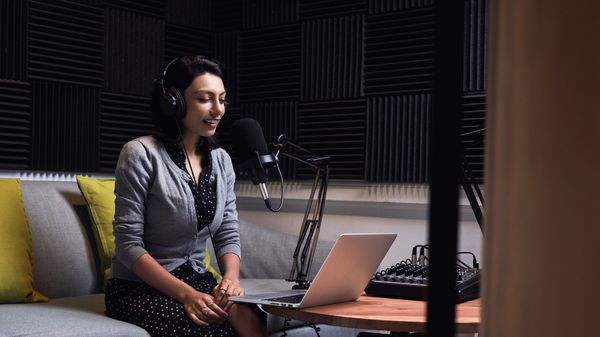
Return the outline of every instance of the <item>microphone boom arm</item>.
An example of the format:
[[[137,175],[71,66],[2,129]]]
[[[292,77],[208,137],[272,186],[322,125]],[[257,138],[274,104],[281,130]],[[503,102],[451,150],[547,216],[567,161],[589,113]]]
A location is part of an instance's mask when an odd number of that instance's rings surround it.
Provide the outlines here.
[[[293,289],[307,289],[310,284],[308,278],[314,255],[316,251],[326,197],[329,180],[329,156],[319,156],[308,150],[292,142],[284,135],[280,135],[276,144],[271,144],[273,149],[277,151],[275,158],[281,155],[302,163],[311,167],[316,171],[315,177],[307,204],[297,243],[293,253],[291,270],[287,281],[297,282]],[[310,155],[305,159],[283,150],[286,145]]]

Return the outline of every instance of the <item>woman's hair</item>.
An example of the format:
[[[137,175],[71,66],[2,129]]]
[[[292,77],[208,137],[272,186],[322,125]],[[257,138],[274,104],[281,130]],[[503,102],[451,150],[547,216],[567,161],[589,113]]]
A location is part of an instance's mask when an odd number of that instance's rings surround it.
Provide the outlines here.
[[[179,120],[175,117],[165,115],[162,110],[160,98],[164,94],[163,90],[167,90],[171,88],[177,89],[183,97],[186,89],[193,81],[198,76],[208,73],[218,76],[224,81],[223,70],[221,64],[216,60],[203,56],[185,56],[175,59],[161,69],[155,80],[152,91],[151,104],[152,117],[157,136],[165,140],[173,142],[178,141],[180,137],[181,120]],[[211,143],[216,142],[211,139]],[[167,66],[166,73],[163,75]]]

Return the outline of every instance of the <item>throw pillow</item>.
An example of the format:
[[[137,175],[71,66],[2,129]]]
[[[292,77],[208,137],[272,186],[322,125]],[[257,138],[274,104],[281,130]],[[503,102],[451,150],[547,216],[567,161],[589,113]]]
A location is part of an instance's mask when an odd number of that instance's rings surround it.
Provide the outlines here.
[[[32,259],[33,251],[31,234],[27,219],[22,196],[20,179],[0,179],[0,303],[46,302],[48,298],[33,289],[33,274]]]
[[[222,277],[219,272],[219,271],[216,270],[212,264],[211,257],[209,249],[209,246],[208,241],[205,248],[206,255],[203,261],[206,268],[213,276],[219,283],[222,279]]]
[[[115,248],[113,230],[113,221],[115,209],[115,196],[114,194],[115,182],[113,178],[105,178],[101,179],[82,176],[77,176],[76,178],[80,190],[86,202],[92,225],[92,230],[95,237],[102,274],[104,278],[105,283],[108,276],[112,258],[115,252]]]

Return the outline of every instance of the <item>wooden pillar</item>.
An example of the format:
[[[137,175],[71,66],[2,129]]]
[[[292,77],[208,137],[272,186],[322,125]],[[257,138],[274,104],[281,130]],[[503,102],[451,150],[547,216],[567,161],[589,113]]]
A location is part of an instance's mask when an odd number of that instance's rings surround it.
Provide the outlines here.
[[[594,1],[490,0],[490,22],[487,163],[486,189],[487,205],[484,251],[483,309],[482,337],[529,336],[600,336],[600,146],[600,3]]]

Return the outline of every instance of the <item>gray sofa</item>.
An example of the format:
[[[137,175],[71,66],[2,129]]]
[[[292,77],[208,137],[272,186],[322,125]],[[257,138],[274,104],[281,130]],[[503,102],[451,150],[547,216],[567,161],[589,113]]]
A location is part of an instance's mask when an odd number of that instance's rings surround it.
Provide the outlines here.
[[[148,336],[145,330],[133,325],[108,318],[104,314],[104,297],[101,287],[102,281],[96,249],[84,200],[74,180],[67,177],[66,181],[22,181],[23,196],[33,241],[34,288],[50,298],[48,303],[16,304],[0,304],[0,336]],[[240,281],[248,294],[269,289],[289,289],[292,284],[282,280],[288,276],[291,252],[296,240],[294,236],[276,233],[240,219],[243,259]],[[292,322],[286,332],[288,336],[316,336],[315,330],[302,322]],[[318,326],[320,336],[355,336],[358,332],[354,330],[329,326]],[[268,328],[270,336],[282,336],[283,319],[268,315]],[[331,246],[332,242],[322,242],[317,250],[313,270],[319,267]]]

